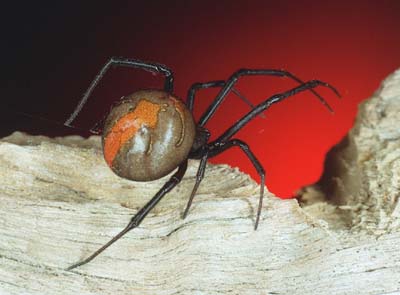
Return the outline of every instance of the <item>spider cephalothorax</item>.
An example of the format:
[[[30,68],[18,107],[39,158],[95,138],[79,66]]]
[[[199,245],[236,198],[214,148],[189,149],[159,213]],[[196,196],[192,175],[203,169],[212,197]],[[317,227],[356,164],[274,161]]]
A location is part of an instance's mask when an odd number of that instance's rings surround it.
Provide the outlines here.
[[[242,69],[237,71],[226,81],[220,80],[193,84],[188,93],[186,103],[172,94],[173,88],[173,75],[171,70],[161,64],[144,62],[139,60],[113,57],[106,63],[92,82],[74,111],[64,124],[70,126],[82,109],[93,90],[104,75],[111,66],[120,66],[136,68],[163,74],[165,78],[164,90],[141,90],[123,98],[109,113],[103,127],[102,143],[105,161],[116,174],[124,178],[137,181],[148,181],[161,178],[177,168],[177,170],[149,202],[134,215],[126,227],[116,236],[86,259],[69,267],[69,270],[89,262],[126,233],[139,225],[142,221],[161,199],[181,181],[186,171],[188,159],[199,159],[200,162],[194,186],[183,214],[183,218],[187,215],[198,187],[204,176],[207,160],[219,154],[232,147],[238,146],[246,155],[252,163],[260,177],[260,198],[255,223],[255,230],[259,223],[264,193],[265,177],[265,170],[245,142],[232,138],[235,134],[251,120],[275,103],[302,91],[309,90],[331,111],[330,107],[326,102],[313,88],[321,85],[329,88],[339,95],[335,88],[324,82],[317,80],[304,82],[288,72],[280,70],[266,69]],[[287,77],[299,83],[297,87],[271,96],[255,106],[251,105],[252,109],[229,128],[215,140],[209,141],[210,133],[204,126],[214,113],[230,91],[245,99],[234,87],[240,76],[265,75]],[[192,115],[196,90],[218,86],[221,89],[213,101],[196,123]]]

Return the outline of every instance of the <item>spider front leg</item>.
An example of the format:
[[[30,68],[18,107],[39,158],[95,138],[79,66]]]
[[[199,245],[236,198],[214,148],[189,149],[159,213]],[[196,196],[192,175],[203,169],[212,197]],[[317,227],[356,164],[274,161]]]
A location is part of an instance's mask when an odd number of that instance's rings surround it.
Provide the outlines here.
[[[221,153],[230,148],[237,146],[244,152],[251,162],[256,170],[260,177],[260,194],[259,201],[256,218],[254,229],[257,230],[260,218],[263,202],[265,182],[265,171],[263,167],[259,161],[250,149],[250,147],[244,142],[238,139],[233,139],[226,142],[221,142],[215,141],[209,144],[210,148],[210,157],[216,156]]]
[[[225,86],[226,82],[223,80],[218,80],[216,81],[212,81],[201,83],[194,83],[189,89],[186,102],[187,106],[191,112],[193,112],[195,93],[200,89],[206,89],[214,87],[221,87]],[[236,88],[232,87],[230,90],[238,97],[241,99],[252,108],[254,108],[254,106],[243,94],[239,92]],[[259,115],[263,118],[265,118],[266,117],[262,114]]]
[[[218,81],[212,81],[201,83],[194,83],[190,88],[187,95],[186,104],[188,108],[191,112],[193,112],[194,102],[194,100],[196,92],[197,91],[200,89],[206,89],[216,87],[222,87],[225,85],[225,81],[221,80],[216,80]]]
[[[134,215],[131,220],[125,228],[107,243],[96,251],[86,259],[71,266],[66,269],[70,270],[88,263],[119,239],[131,230],[140,225],[140,224],[150,211],[157,205],[159,201],[179,183],[180,183],[186,171],[188,162],[186,159],[179,167],[178,169],[149,202]]]
[[[105,64],[101,69],[88,88],[81,99],[73,112],[63,124],[72,128],[71,123],[73,122],[80,112],[95,88],[99,82],[104,76],[111,66],[125,67],[129,67],[141,69],[152,72],[160,73],[165,76],[164,90],[170,94],[173,90],[173,72],[165,66],[157,63],[151,63],[138,60],[134,59],[130,59],[121,57],[111,57]]]
[[[261,164],[252,152],[249,147],[246,143],[238,139],[234,139],[227,142],[214,142],[208,145],[201,159],[197,173],[196,178],[196,182],[182,217],[184,219],[187,215],[191,206],[193,199],[197,191],[198,187],[204,176],[206,165],[208,158],[213,157],[219,154],[232,147],[237,146],[245,153],[255,168],[260,177],[260,196],[255,225],[255,230],[257,229],[259,222],[263,201],[265,181],[265,171]]]
[[[257,75],[272,76],[287,77],[301,84],[305,84],[302,80],[298,78],[294,75],[286,71],[281,70],[269,69],[240,69],[231,76],[227,81],[212,103],[208,108],[202,115],[199,120],[198,125],[203,127],[207,122],[213,115],[225,98],[229,92],[234,86],[240,77],[245,76],[253,76]],[[333,113],[333,109],[329,105],[317,92],[312,89],[309,89],[320,101],[329,111]]]
[[[214,141],[208,144],[209,152],[209,157],[214,156],[233,146],[239,146],[246,154],[259,174],[261,179],[260,183],[261,187],[260,190],[260,197],[256,220],[255,225],[255,229],[257,229],[259,222],[263,200],[265,180],[265,171],[261,164],[252,152],[247,144],[237,139],[230,139],[235,134],[256,116],[267,109],[273,104],[281,101],[300,92],[312,89],[318,86],[324,86],[330,89],[335,93],[339,95],[336,89],[327,83],[317,80],[313,80],[302,84],[299,86],[282,93],[274,95],[262,102],[240,119],[232,126]]]
[[[250,111],[229,128],[220,136],[214,142],[226,142],[250,121],[258,115],[267,109],[274,104],[279,102],[283,100],[300,92],[311,90],[318,86],[323,86],[328,88],[334,92],[339,98],[341,96],[334,87],[327,83],[322,81],[316,80],[311,80],[287,91],[277,94],[272,96],[260,103],[253,109]]]

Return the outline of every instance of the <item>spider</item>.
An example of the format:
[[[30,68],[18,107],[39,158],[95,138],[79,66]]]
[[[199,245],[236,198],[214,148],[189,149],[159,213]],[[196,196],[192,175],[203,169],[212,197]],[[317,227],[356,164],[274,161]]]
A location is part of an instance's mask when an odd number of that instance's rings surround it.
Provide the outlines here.
[[[128,96],[124,97],[113,107],[105,120],[102,135],[103,154],[106,162],[115,174],[126,179],[137,181],[151,181],[167,175],[177,168],[177,170],[148,203],[135,214],[124,229],[86,259],[70,266],[66,270],[70,270],[88,263],[128,232],[138,226],[152,209],[159,203],[161,199],[181,181],[187,169],[188,159],[195,159],[200,160],[194,186],[183,214],[182,219],[186,217],[190,209],[193,199],[205,173],[207,160],[233,147],[239,147],[250,160],[260,177],[260,195],[254,230],[258,228],[263,201],[265,181],[265,171],[260,162],[245,142],[232,137],[251,120],[274,104],[303,91],[310,90],[330,112],[334,112],[328,103],[313,89],[318,86],[327,87],[340,97],[338,91],[327,83],[317,80],[303,81],[287,71],[271,69],[241,69],[232,74],[227,81],[220,80],[201,83],[194,83],[188,91],[186,104],[173,94],[173,72],[165,66],[160,64],[119,57],[112,57],[105,64],[91,83],[73,112],[63,124],[72,127],[72,123],[80,112],[96,86],[111,66],[136,68],[164,75],[164,89],[152,89],[140,90]],[[300,85],[287,91],[273,95],[255,106],[215,140],[209,142],[210,132],[204,126],[216,111],[229,92],[235,90],[234,86],[240,77],[259,75],[287,77],[295,81]],[[221,88],[214,100],[196,123],[192,115],[196,91],[213,87]]]

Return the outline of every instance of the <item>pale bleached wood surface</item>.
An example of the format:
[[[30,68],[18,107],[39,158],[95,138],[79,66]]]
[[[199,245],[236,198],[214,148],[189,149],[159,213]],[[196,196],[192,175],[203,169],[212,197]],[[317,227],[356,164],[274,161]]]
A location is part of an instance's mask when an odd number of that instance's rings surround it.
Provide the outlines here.
[[[398,198],[390,197],[392,208],[369,205],[367,212],[368,222],[359,222],[359,217],[366,212],[361,203],[357,209],[354,193],[346,206],[346,196],[342,196],[340,203],[327,202],[323,194],[314,188],[305,189],[302,207],[294,200],[281,200],[267,193],[259,229],[253,230],[259,187],[246,175],[225,165],[217,166],[210,165],[188,217],[184,221],[180,218],[193,184],[198,162],[192,160],[183,182],[167,196],[144,221],[139,228],[135,229],[90,263],[71,272],[64,269],[90,254],[122,229],[137,210],[154,195],[166,179],[145,183],[133,182],[116,177],[106,166],[99,148],[99,139],[95,137],[85,140],[78,137],[52,140],[15,134],[0,143],[0,294],[326,294],[400,294],[400,233],[397,226],[399,217],[393,208],[398,208]],[[380,227],[381,216],[391,219],[391,226]],[[390,165],[398,165],[399,160],[393,157]],[[373,197],[385,201],[384,194]],[[351,175],[343,174],[350,183]],[[393,187],[399,184],[392,178]]]
[[[352,235],[347,230],[331,231],[324,222],[307,215],[294,200],[284,201],[268,195],[264,208],[259,230],[253,231],[254,214],[259,188],[248,176],[226,166],[210,166],[188,218],[181,221],[180,216],[193,183],[197,162],[191,162],[189,170],[181,185],[167,196],[142,224],[92,262],[72,272],[64,271],[67,266],[85,257],[124,227],[134,212],[155,193],[164,180],[147,183],[135,183],[118,178],[105,166],[99,150],[78,148],[44,142],[35,146],[23,146],[2,142],[0,146],[1,175],[0,180],[0,294],[237,294],[314,294],[319,293],[334,294],[381,294],[399,289],[400,267],[400,234],[396,232],[377,237],[372,235]]]

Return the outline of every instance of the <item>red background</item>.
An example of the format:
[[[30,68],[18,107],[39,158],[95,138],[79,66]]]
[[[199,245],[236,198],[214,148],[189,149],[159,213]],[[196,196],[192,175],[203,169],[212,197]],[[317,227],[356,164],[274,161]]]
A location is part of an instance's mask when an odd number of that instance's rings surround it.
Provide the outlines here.
[[[353,123],[358,103],[372,94],[378,87],[381,80],[400,66],[400,1],[202,1],[187,3],[183,1],[149,1],[145,4],[132,1],[123,1],[108,5],[70,4],[66,2],[53,3],[39,7],[33,4],[29,7],[6,7],[7,16],[3,21],[2,27],[9,28],[5,34],[5,66],[8,76],[5,80],[3,110],[8,119],[3,125],[3,136],[13,130],[20,129],[39,134],[59,135],[78,132],[34,120],[30,121],[10,114],[9,107],[62,122],[68,116],[93,77],[109,56],[124,56],[163,63],[173,69],[175,74],[175,93],[185,99],[187,90],[193,82],[226,79],[238,68],[275,68],[288,70],[305,80],[317,78],[332,83],[344,96],[340,101],[331,92],[318,88],[336,112],[333,116],[309,93],[298,95],[272,107],[265,114],[266,118],[256,118],[236,136],[249,144],[266,169],[268,189],[280,197],[291,197],[299,187],[317,181],[321,173],[325,153],[344,136]],[[124,69],[111,71],[79,118],[79,127],[89,126],[105,113],[113,101],[140,88],[161,87],[162,79],[145,72]],[[288,89],[296,84],[286,79],[266,77],[251,77],[241,79],[237,87],[254,104],[277,92]],[[216,137],[249,109],[239,98],[230,95],[207,126]],[[245,156],[236,148],[211,161],[238,166],[258,181],[258,176]],[[196,117],[209,105],[217,92],[213,89],[200,92],[196,104]]]

